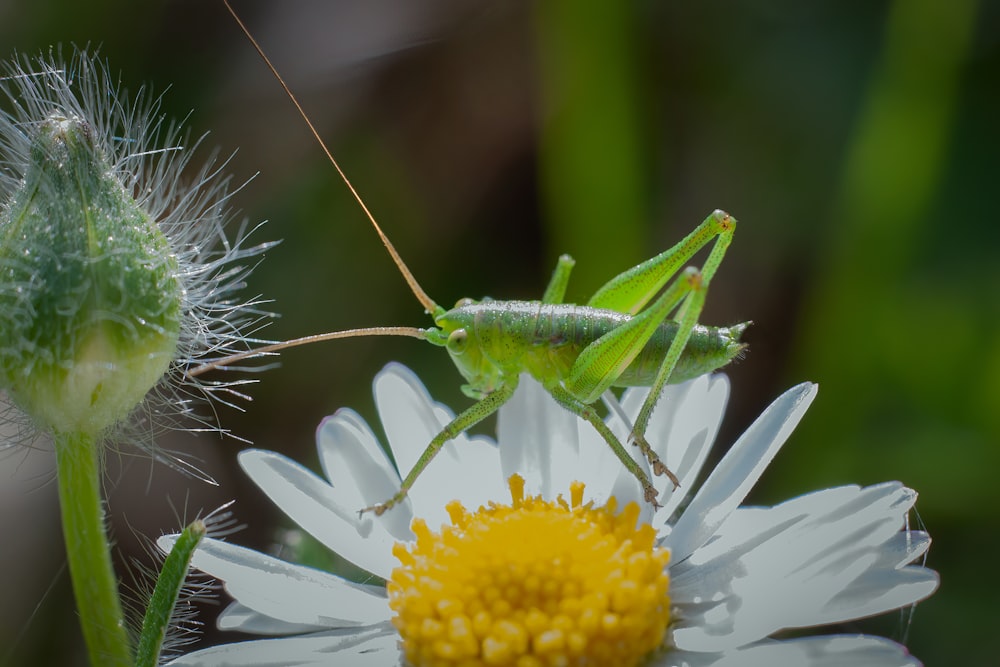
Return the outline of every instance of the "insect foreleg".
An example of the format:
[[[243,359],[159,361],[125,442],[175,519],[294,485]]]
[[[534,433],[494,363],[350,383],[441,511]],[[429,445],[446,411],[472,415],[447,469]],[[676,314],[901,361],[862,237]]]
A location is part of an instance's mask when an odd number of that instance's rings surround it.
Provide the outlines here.
[[[374,511],[376,515],[381,515],[402,501],[421,473],[446,443],[492,414],[511,398],[517,386],[517,374],[509,381],[505,380],[498,388],[459,414],[436,435],[420,456],[401,484],[398,492],[385,502],[364,508],[360,512]]]
[[[542,303],[549,304],[559,304],[563,303],[570,273],[575,264],[575,260],[567,254],[563,254],[559,258],[555,269],[543,296]]]
[[[579,400],[557,383],[546,383],[546,389],[560,405],[591,423],[606,442],[627,470],[635,477],[642,487],[645,500],[655,507],[659,507],[657,500],[658,493],[643,469],[629,454],[621,442],[604,422],[592,406]]]

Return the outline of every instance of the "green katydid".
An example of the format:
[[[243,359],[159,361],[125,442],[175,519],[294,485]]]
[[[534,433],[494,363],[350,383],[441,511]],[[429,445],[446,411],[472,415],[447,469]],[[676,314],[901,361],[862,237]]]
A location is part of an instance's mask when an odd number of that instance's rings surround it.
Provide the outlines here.
[[[434,320],[434,328],[376,327],[339,331],[282,342],[197,367],[188,373],[192,376],[248,358],[303,344],[350,337],[395,335],[419,338],[446,349],[466,381],[462,391],[477,402],[454,417],[430,442],[393,497],[364,510],[380,515],[398,504],[444,444],[497,411],[513,395],[522,372],[532,375],[560,405],[591,423],[642,487],[646,501],[656,505],[657,493],[648,476],[593,408],[599,398],[615,410],[617,406],[611,387],[647,386],[651,388],[631,428],[630,438],[640,449],[656,475],[667,475],[676,487],[678,480],[647,443],[645,433],[657,401],[665,385],[690,379],[723,367],[746,347],[739,339],[748,323],[719,328],[697,325],[710,283],[734,235],[736,220],[722,210],[711,213],[694,231],[673,247],[611,279],[592,296],[585,306],[562,303],[574,260],[562,255],[541,301],[503,301],[462,299],[450,311],[438,305],[424,292],[325,145],[299,103],[232,8],[228,8],[284,90],[365,213],[413,293]],[[694,254],[711,243],[711,250],[702,268],[683,267]]]

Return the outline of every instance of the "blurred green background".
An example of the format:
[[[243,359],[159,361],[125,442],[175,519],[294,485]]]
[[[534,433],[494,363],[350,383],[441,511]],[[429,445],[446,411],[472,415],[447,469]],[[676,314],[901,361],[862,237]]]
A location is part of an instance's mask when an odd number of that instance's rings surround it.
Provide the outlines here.
[[[807,378],[821,383],[819,399],[751,497],[772,503],[819,487],[897,479],[920,491],[919,519],[935,539],[927,563],[942,573],[942,589],[913,613],[851,624],[838,630],[879,632],[905,642],[927,665],[992,663],[996,584],[988,577],[999,542],[994,531],[1000,463],[1000,227],[992,210],[1000,145],[1000,7],[995,3],[929,0],[886,2],[614,2],[588,16],[573,3],[365,1],[242,2],[237,6],[428,293],[446,306],[461,297],[538,298],[560,252],[578,259],[567,297],[582,301],[605,279],[674,243],[717,207],[741,221],[735,241],[712,286],[702,322],[722,325],[752,318],[749,355],[729,370],[734,389],[718,449],[720,453],[784,387]],[[123,0],[0,2],[0,51],[33,53],[58,42],[95,45],[132,90],[144,83],[165,94],[164,107],[227,152],[240,147],[230,166],[237,182],[259,174],[234,200],[251,220],[270,219],[262,238],[284,238],[253,275],[246,295],[265,294],[282,315],[266,333],[276,339],[356,326],[429,324],[357,208],[277,86],[218,1],[135,2]],[[51,457],[43,449],[8,453],[0,462],[0,591],[0,665],[83,664],[57,522]],[[407,339],[340,341],[284,354],[281,367],[264,374],[245,413],[222,411],[223,425],[257,444],[312,463],[314,429],[322,416],[349,405],[373,421],[370,379],[390,359],[415,368],[439,400],[466,405],[446,353]],[[144,537],[174,530],[182,518],[237,497],[236,513],[250,525],[237,539],[267,549],[282,519],[234,465],[239,441],[178,434],[163,444],[192,454],[221,484],[214,489],[132,456],[113,457],[110,512],[124,564],[143,555]]]

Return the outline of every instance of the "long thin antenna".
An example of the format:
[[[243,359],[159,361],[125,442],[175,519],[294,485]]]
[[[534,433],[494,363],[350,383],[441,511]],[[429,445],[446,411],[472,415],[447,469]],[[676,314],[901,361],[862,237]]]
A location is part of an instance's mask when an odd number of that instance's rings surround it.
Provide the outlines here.
[[[426,333],[422,328],[401,327],[374,327],[353,329],[312,335],[259,347],[249,351],[228,356],[196,367],[185,374],[190,377],[194,377],[214,369],[226,367],[242,360],[253,358],[289,348],[307,344],[351,337],[376,336],[404,336],[426,340]]]
[[[389,239],[382,230],[372,214],[328,148],[299,102],[246,26],[227,0],[223,0],[226,7],[248,39],[294,105],[323,151],[369,219],[385,247],[415,296],[424,307],[426,312],[433,315],[438,309],[437,305],[421,287]]]

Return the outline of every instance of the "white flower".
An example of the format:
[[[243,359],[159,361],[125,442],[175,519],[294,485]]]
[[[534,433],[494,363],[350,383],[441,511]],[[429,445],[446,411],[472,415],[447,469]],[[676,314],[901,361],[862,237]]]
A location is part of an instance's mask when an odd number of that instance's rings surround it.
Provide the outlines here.
[[[389,580],[400,563],[393,554],[394,542],[412,542],[411,520],[422,536],[427,527],[450,523],[447,503],[457,498],[466,508],[511,497],[504,480],[514,471],[526,478],[527,492],[553,500],[579,479],[595,506],[614,495],[619,508],[634,500],[639,530],[656,531],[657,546],[669,548],[669,627],[664,648],[648,664],[662,666],[783,665],[920,665],[901,646],[881,638],[865,636],[810,636],[779,641],[770,637],[781,630],[812,627],[856,619],[907,606],[931,594],[939,581],[935,572],[911,563],[925,552],[931,539],[924,533],[905,529],[905,518],[917,494],[894,481],[869,487],[847,486],[818,491],[772,507],[740,507],[741,502],[802,417],[817,392],[815,385],[801,384],[782,395],[748,429],[699,487],[694,484],[717,432],[728,394],[727,378],[716,374],[666,389],[649,429],[648,440],[680,479],[681,487],[663,491],[657,511],[641,500],[641,489],[591,427],[556,405],[537,384],[525,378],[513,400],[500,411],[498,448],[490,439],[464,435],[447,444],[416,482],[406,502],[379,518],[357,511],[387,498],[397,491],[400,477],[366,424],[350,409],[323,420],[316,435],[325,480],[277,452],[245,450],[239,459],[246,472],[288,516],[330,549],[378,578]],[[406,665],[385,585],[352,583],[339,576],[293,564],[222,541],[206,540],[194,558],[194,566],[222,580],[235,601],[218,619],[221,628],[277,637],[219,646],[178,658],[170,665]],[[405,471],[452,413],[432,400],[411,371],[391,364],[374,380],[375,399],[394,457]],[[635,415],[646,391],[628,390],[620,401],[626,414]],[[627,428],[611,417],[612,429],[623,438]],[[169,548],[170,536],[161,538],[160,548]],[[601,664],[582,660],[569,664]]]

